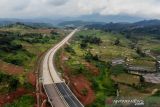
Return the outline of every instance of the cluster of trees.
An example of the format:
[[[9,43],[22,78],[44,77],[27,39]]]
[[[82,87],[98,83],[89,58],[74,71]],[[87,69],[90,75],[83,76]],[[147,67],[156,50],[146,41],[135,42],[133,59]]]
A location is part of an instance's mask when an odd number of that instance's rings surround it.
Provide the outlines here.
[[[83,43],[88,43],[100,45],[101,42],[102,44],[102,42],[101,38],[96,37],[92,36],[82,36],[81,34],[80,38],[81,38]]]
[[[35,56],[23,48],[21,43],[17,42],[17,40],[19,40],[24,37],[19,35],[21,34],[10,32],[0,32],[0,58],[5,61],[9,63],[10,63],[22,66],[23,64],[24,66],[24,62],[30,58],[28,57],[32,57]]]
[[[5,51],[13,51],[11,50],[15,51],[21,49],[22,49],[22,45],[18,44],[12,43],[12,41],[17,40],[25,41],[29,43],[45,43],[50,41],[50,39],[55,39],[55,36],[54,35],[46,36],[48,35],[43,35],[39,33],[29,33],[23,34],[11,32],[8,32],[0,31],[0,49],[4,50]]]
[[[101,42],[102,44],[102,42],[101,38],[96,37],[92,36],[86,36],[81,35],[79,36],[81,40],[82,38],[81,44],[80,42],[80,47],[83,49],[87,48],[88,44],[88,43],[93,44],[100,45]]]
[[[54,35],[58,35],[59,33],[54,30],[53,29],[50,33]]]
[[[120,45],[120,39],[118,38],[114,41],[114,45],[116,45],[116,46]]]
[[[98,61],[99,59],[98,55],[96,54],[97,55],[93,55],[89,50],[85,55],[85,57],[84,57],[86,61],[90,62],[91,61],[93,60]]]
[[[66,51],[72,54],[76,54],[74,50],[71,46],[67,45],[65,48]]]
[[[13,91],[17,89],[20,84],[19,80],[15,77],[10,75],[5,74],[1,72],[0,73],[0,83],[1,85],[6,84],[8,84],[9,88],[8,89],[9,91]]]
[[[2,50],[8,52],[14,52],[18,50],[22,50],[22,45],[14,42],[13,41],[19,38],[19,35],[15,34],[16,33],[4,32],[0,32],[0,50]]]
[[[136,51],[138,55],[139,54],[141,57],[145,57],[146,55],[140,47],[137,47]]]
[[[80,45],[81,49],[84,49],[88,47],[88,44],[84,42],[81,42]]]
[[[44,43],[49,42],[50,39],[54,39],[55,37],[53,35],[49,36],[44,35],[36,33],[27,33],[23,35],[22,35],[20,39],[20,40],[25,41],[29,43]]]

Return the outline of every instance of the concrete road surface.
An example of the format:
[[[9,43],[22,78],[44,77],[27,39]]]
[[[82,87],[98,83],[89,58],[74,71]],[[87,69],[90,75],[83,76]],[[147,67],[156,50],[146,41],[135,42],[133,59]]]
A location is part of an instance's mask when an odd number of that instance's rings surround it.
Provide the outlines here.
[[[58,49],[62,47],[75,33],[78,30],[76,29],[75,29],[59,43],[49,50],[46,54],[43,61],[43,65],[42,69],[43,73],[43,86],[48,98],[49,102],[51,103],[52,107],[83,107],[83,106],[79,100],[76,97],[65,83],[65,82],[61,80],[61,79],[57,73],[57,72],[54,66],[53,65],[53,60],[54,56]]]

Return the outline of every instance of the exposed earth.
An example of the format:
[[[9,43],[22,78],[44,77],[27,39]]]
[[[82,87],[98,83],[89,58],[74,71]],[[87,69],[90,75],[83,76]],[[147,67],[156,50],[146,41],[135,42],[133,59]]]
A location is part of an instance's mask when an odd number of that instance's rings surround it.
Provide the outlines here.
[[[68,59],[66,53],[65,55],[62,51],[61,55],[60,59],[61,58],[60,62],[61,68],[64,72],[65,77],[64,77],[67,82],[68,82],[70,87],[73,92],[77,97],[84,105],[88,105],[92,103],[94,101],[95,97],[95,95],[93,89],[91,88],[91,84],[83,75],[73,76],[75,77],[71,76],[70,75],[70,68],[66,67],[64,63],[64,61],[66,61]],[[92,69],[94,74],[96,75],[98,73],[98,69],[96,67],[92,67],[91,64],[87,63],[86,62],[86,66],[89,66],[89,69]],[[83,95],[82,91],[85,90],[83,89],[87,90],[87,94]],[[94,69],[95,68],[97,69]]]

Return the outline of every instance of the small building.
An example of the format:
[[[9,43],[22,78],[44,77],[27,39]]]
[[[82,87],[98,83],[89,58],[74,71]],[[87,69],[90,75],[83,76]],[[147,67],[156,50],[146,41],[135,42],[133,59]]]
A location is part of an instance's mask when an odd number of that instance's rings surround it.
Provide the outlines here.
[[[160,72],[160,60],[156,62],[156,71],[159,72]]]
[[[121,58],[117,59],[113,59],[112,62],[112,66],[121,64],[125,64],[125,60],[123,59],[119,59]]]

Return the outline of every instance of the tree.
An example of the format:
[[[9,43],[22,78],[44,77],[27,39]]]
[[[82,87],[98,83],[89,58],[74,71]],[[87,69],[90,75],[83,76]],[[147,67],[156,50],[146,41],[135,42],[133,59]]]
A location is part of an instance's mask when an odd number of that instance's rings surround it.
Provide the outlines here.
[[[89,91],[85,88],[84,87],[81,91],[81,93],[84,95],[82,96],[87,96],[88,92]]]
[[[145,80],[143,76],[141,74],[140,79],[140,83],[144,83]]]
[[[114,45],[119,45],[120,43],[120,42],[119,38],[117,38],[114,43]]]
[[[54,30],[50,30],[52,31],[50,33],[54,35],[58,35],[58,32]]]
[[[88,51],[85,56],[85,60],[89,62],[92,60],[93,56],[91,52],[89,51]]]
[[[87,48],[88,44],[85,42],[81,42],[80,47],[83,49]]]
[[[115,83],[114,85],[115,89],[119,90],[119,86],[118,83]]]
[[[19,82],[16,78],[12,78],[14,79],[11,79],[10,84],[9,82],[10,90],[16,90],[19,84]]]
[[[93,56],[93,60],[94,60],[98,61],[99,59],[98,55],[96,54],[97,55]]]
[[[85,56],[85,60],[89,62],[92,60],[98,61],[99,59],[98,55],[96,55],[98,54],[94,55],[89,51],[88,51]]]
[[[75,54],[75,53],[74,49],[70,46],[66,46],[65,49],[66,51],[70,53]]]
[[[124,36],[128,39],[132,38],[131,37],[131,34],[128,33]]]
[[[95,44],[99,45],[101,42],[102,44],[102,42],[101,38],[90,36],[83,36],[81,37],[82,39],[82,43],[88,43]]]
[[[131,43],[130,46],[131,49],[133,49],[137,46],[136,45],[135,43]]]
[[[145,57],[145,54],[140,47],[137,47],[137,51],[136,49],[137,55],[138,53],[141,57]]]
[[[90,43],[97,44],[98,46],[101,42],[102,43],[101,39],[96,37],[94,37],[90,39]]]

